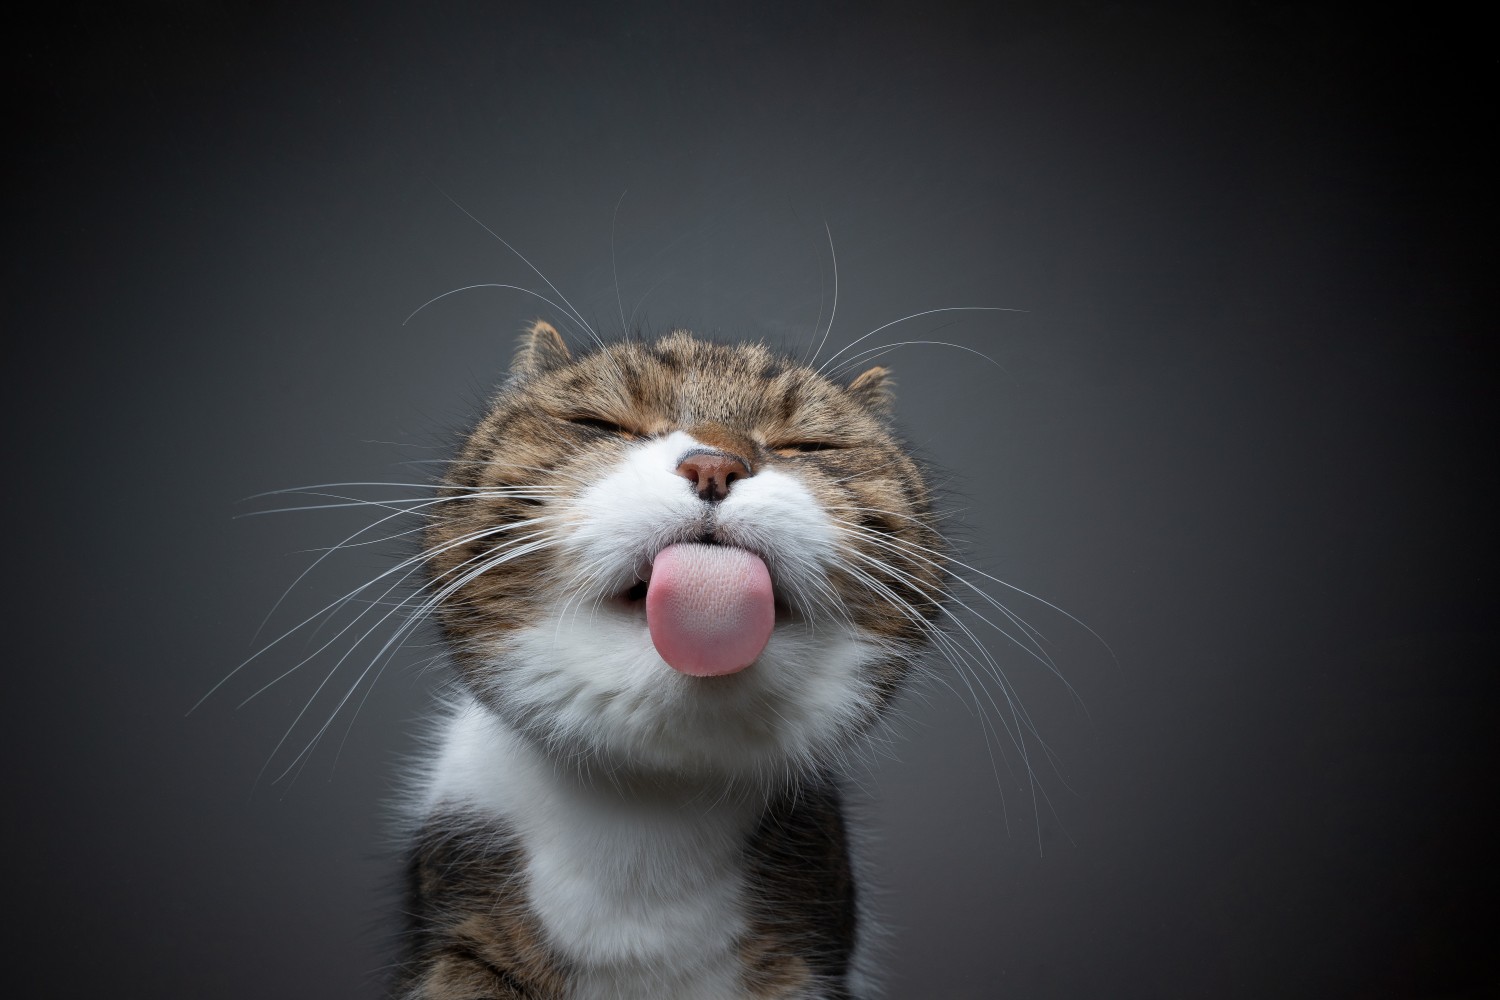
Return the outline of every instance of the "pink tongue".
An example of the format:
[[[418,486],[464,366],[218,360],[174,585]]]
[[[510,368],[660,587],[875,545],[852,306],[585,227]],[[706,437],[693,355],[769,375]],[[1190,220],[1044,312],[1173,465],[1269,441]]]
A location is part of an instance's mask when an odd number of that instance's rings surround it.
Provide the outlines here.
[[[647,622],[653,642],[662,659],[679,672],[694,676],[715,676],[733,673],[750,665],[766,646],[774,626],[774,604],[771,581],[765,563],[750,551],[721,545],[677,544],[660,551],[654,561],[646,598]]]

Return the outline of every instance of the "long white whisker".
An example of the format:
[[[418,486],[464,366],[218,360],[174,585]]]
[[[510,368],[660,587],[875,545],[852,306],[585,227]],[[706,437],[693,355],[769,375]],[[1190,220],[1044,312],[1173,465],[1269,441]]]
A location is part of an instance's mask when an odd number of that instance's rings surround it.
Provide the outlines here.
[[[836,359],[859,343],[892,326],[928,315],[947,312],[1026,312],[1026,310],[1004,307],[966,307],[942,307],[920,311],[886,323],[852,341],[829,357],[816,371],[821,375]]]
[[[410,510],[403,509],[381,518],[369,525],[363,527],[323,553],[299,574],[273,604],[252,637],[252,643],[256,640],[284,601],[300,584],[312,572],[333,553],[347,547],[356,539],[365,533],[392,519],[410,514]],[[437,500],[427,500],[428,504],[440,502],[444,497]],[[414,531],[422,530],[419,525]]]
[[[629,330],[633,328],[635,323],[635,318],[639,311],[646,301],[654,291],[666,282],[667,278],[664,276],[651,285],[634,306],[626,325],[626,329]]]
[[[828,322],[820,340],[817,344],[812,357],[807,363],[808,368],[816,361],[826,343],[834,323],[837,309],[839,293],[839,279],[836,255],[830,226],[825,219],[825,231],[828,238],[830,257],[832,265],[834,287],[832,305]]]
[[[886,542],[900,546],[912,553],[921,553],[925,558],[940,557],[941,564],[956,567],[981,577],[1031,599],[1062,615],[1089,633],[1118,662],[1111,647],[1096,631],[1074,615],[1062,608],[1032,593],[985,572],[946,553],[941,553],[892,536],[876,535]],[[921,525],[926,523],[910,516],[880,509],[844,505],[836,509],[860,510],[905,519]],[[1013,614],[990,595],[958,574],[953,574],[954,578],[961,581],[998,609]],[[1016,616],[1015,622],[1045,641],[1045,636]],[[867,529],[841,518],[836,518],[841,523],[863,531]]]
[[[358,625],[368,608],[353,619],[322,645],[292,667],[265,684],[243,700],[238,707],[242,707],[252,701],[270,688],[314,659],[351,629]],[[376,603],[386,598],[396,590],[433,555],[450,550],[463,542],[456,542],[441,547],[432,553],[424,553],[417,557],[413,557],[398,565],[411,565],[408,570],[376,598]],[[361,635],[339,661],[340,664],[390,615],[377,619],[377,623]],[[340,608],[370,584],[366,584],[337,601],[329,608]],[[543,532],[507,540],[507,545],[513,547],[532,538],[541,537]],[[490,554],[486,552],[472,557],[457,565],[454,570],[486,557]],[[479,535],[498,534],[501,529],[489,529]],[[394,606],[398,608],[403,607],[407,602],[403,601]],[[418,593],[427,586],[436,581],[432,581],[418,589]]]
[[[971,353],[992,364],[1014,382],[1019,384],[1011,372],[994,359],[985,353],[964,345],[951,342],[934,340],[910,340],[888,344],[859,352],[847,358],[836,367],[828,372],[826,377],[836,380],[862,363],[867,363],[905,346],[943,346]]]
[[[369,663],[355,679],[349,690],[332,710],[328,719],[286,768],[273,781],[273,785],[285,777],[317,744],[361,684],[378,663],[380,673],[399,650],[401,640],[421,623],[431,611],[449,596],[483,574],[509,561],[555,543],[551,537],[543,537],[538,541],[507,549],[497,558],[486,561],[459,579],[449,583],[424,603],[413,616],[399,626],[374,655]],[[385,615],[349,649],[314,691],[307,704],[272,753],[272,759],[331,677],[365,637],[403,606],[405,602]]]
[[[1038,813],[1036,798],[1038,782],[1025,741],[1025,733],[1029,732],[1045,750],[1045,743],[1013,693],[1003,674],[983,646],[950,612],[950,617],[965,634],[974,647],[993,668],[991,674],[1000,686],[1002,694],[1007,702],[1015,728],[1005,723],[1003,712],[1000,718],[1021,757],[1032,793],[1034,813]],[[906,603],[880,582],[867,574],[861,574],[867,586],[885,595],[895,608],[917,621],[920,617],[906,613]],[[930,639],[938,646],[958,653],[963,661],[977,663],[966,650],[950,642],[942,632],[929,624],[926,631]],[[964,681],[979,708],[981,721],[986,718],[982,705],[959,662],[950,655],[945,654],[951,663],[957,668],[960,679]],[[981,689],[998,714],[1002,712],[986,685],[980,684]],[[1038,840],[1040,849],[1039,813],[1036,819],[1038,827]],[[938,609],[946,611],[940,603],[933,602]],[[986,734],[987,750],[990,745]],[[992,768],[994,763],[991,751]]]
[[[949,572],[950,577],[973,591],[1020,628],[1030,641],[1030,645],[1022,642],[965,603],[949,595],[953,601],[980,621],[994,629],[1047,668],[1066,688],[1087,714],[1087,709],[1074,687],[1062,674],[1048,653],[1042,648],[1038,639],[1045,640],[1045,636],[983,590],[959,574]],[[848,522],[839,521],[845,528],[890,551],[895,551],[908,558],[914,558],[948,573],[946,565],[921,553],[905,542],[885,536]]]
[[[311,491],[341,488],[369,487],[380,488],[396,488],[429,491],[440,487],[447,490],[459,490],[482,491],[513,488],[498,486],[462,486],[435,481],[424,483],[389,482],[379,481],[342,481],[290,487],[256,493],[243,498],[246,502],[273,496],[304,494]],[[449,460],[444,459],[441,464],[448,464]]]
[[[465,292],[485,288],[491,288],[517,291],[534,297],[546,303],[558,312],[566,315],[567,311],[564,307],[546,296],[526,287],[504,283],[482,282],[451,289],[431,298],[412,311],[402,322],[403,327],[419,314],[434,304],[451,296]]]
[[[430,496],[421,497],[369,500],[337,494],[307,491],[297,491],[306,496],[330,498],[341,502],[322,504],[310,504],[275,508],[241,513],[233,516],[237,519],[285,513],[297,513],[318,510],[374,507],[397,511],[397,516],[429,505],[468,500],[526,498],[533,496],[530,492],[521,490],[472,493],[434,498]]]
[[[612,214],[610,244],[612,272],[617,299],[617,304],[622,326],[622,336],[629,338],[629,329],[625,325],[625,318],[618,272],[615,242],[616,227],[620,207],[628,191],[622,191]]]
[[[414,570],[432,556],[460,544],[527,525],[541,523],[542,519],[530,519],[526,521],[489,528],[460,537],[436,549],[417,554],[389,568],[342,597],[330,603],[295,625],[242,661],[211,688],[187,711],[189,715],[247,666],[311,623],[339,607],[345,602],[389,576],[407,570],[397,583],[409,577]]]
[[[988,720],[979,693],[970,681],[966,665],[970,665],[977,670],[981,663],[968,650],[958,644],[935,625],[924,618],[903,599],[882,582],[856,567],[846,565],[844,569],[870,589],[881,596],[900,614],[912,622],[955,669],[959,678],[967,689],[974,704],[978,709],[982,720]],[[987,689],[981,684],[980,689],[985,691],[985,697],[998,714],[1000,709]],[[1017,739],[1017,734],[1005,726],[1014,743]],[[975,646],[983,652],[983,647],[976,642]],[[988,747],[988,730],[985,739]]]
[[[508,249],[539,277],[544,281],[554,294],[558,296],[566,306],[569,313],[592,335],[596,342],[603,346],[603,341],[561,291],[527,258],[501,236],[452,198],[445,194],[449,201],[462,212]]]

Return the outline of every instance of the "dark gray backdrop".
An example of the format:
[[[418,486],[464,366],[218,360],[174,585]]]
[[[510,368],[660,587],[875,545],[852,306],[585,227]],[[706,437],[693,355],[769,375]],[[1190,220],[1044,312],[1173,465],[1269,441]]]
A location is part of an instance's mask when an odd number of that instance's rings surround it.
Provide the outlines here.
[[[298,660],[297,645],[255,662],[189,717],[185,710],[255,647],[254,627],[308,557],[360,521],[315,513],[233,521],[248,494],[307,483],[421,477],[480,405],[525,321],[554,311],[520,294],[477,290],[403,319],[430,296],[464,284],[541,282],[452,202],[516,245],[599,327],[618,332],[621,310],[646,324],[802,346],[832,305],[831,230],[840,284],[832,346],[924,308],[1005,305],[1026,313],[927,316],[870,341],[943,340],[986,352],[1001,368],[949,347],[896,350],[903,432],[936,468],[974,563],[1079,615],[1114,648],[1023,597],[1010,603],[1042,627],[1087,709],[997,636],[992,644],[1061,762],[1042,773],[1050,807],[987,757],[983,724],[959,680],[910,701],[905,739],[861,779],[893,997],[1475,997],[1494,984],[1491,722],[1493,448],[1479,391],[1491,381],[1493,181],[1474,139],[1492,113],[1495,63],[1476,22],[1260,4],[1171,13],[1093,2],[990,12],[836,3],[706,14],[699,6],[306,10],[298,6],[138,4],[13,25],[5,299],[13,550],[7,719],[10,970],[22,996],[373,997],[393,905],[386,802],[435,678],[410,664],[385,673],[339,747],[348,710],[294,781],[257,776],[318,681],[304,670],[239,711],[236,703]],[[351,556],[282,609],[284,626],[388,560],[396,548]]]

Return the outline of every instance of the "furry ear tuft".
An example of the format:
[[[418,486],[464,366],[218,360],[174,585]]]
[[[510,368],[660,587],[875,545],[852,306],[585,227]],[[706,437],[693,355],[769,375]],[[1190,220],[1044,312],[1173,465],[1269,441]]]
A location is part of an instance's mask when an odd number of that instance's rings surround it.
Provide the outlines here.
[[[877,366],[869,369],[855,378],[848,388],[849,394],[869,409],[883,416],[891,413],[894,402],[894,376],[886,367]]]
[[[561,336],[553,326],[545,321],[538,319],[521,335],[511,367],[512,375],[535,375],[569,364],[572,358]]]

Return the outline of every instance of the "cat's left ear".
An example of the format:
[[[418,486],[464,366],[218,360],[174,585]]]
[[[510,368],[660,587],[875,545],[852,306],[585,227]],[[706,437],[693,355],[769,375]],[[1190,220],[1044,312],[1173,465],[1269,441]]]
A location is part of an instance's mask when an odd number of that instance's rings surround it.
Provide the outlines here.
[[[887,368],[876,366],[866,371],[853,380],[847,389],[848,393],[870,410],[881,416],[890,416],[894,403],[894,376]]]
[[[511,374],[518,376],[535,375],[569,364],[572,358],[561,336],[553,326],[545,321],[539,319],[521,336],[511,367]]]

